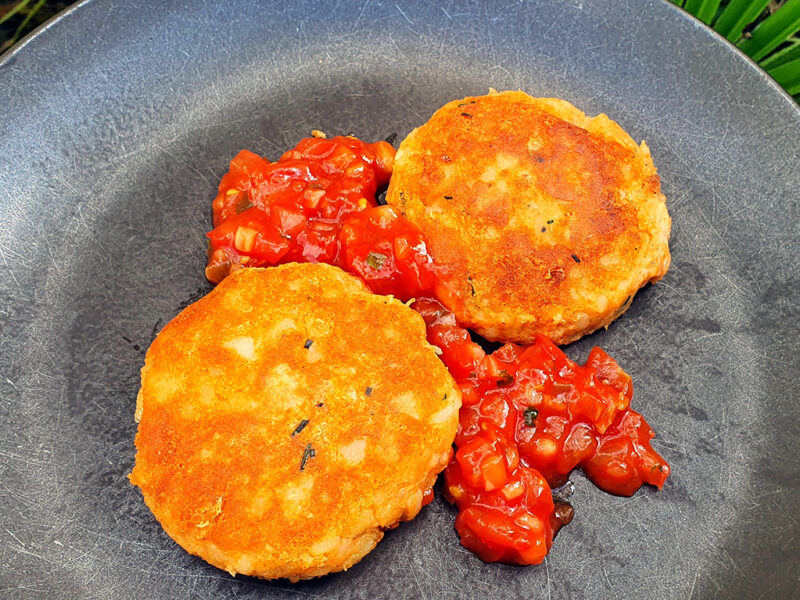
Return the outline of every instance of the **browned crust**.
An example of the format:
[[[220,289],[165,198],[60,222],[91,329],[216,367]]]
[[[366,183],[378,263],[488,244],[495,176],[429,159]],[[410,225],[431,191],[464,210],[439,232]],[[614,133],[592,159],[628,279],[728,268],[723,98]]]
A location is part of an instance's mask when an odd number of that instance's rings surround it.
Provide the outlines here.
[[[412,132],[401,145],[386,200],[423,229],[435,260],[450,269],[456,292],[450,304],[462,323],[492,340],[530,342],[535,333],[542,333],[563,345],[613,321],[641,286],[659,280],[668,269],[670,220],[657,174],[646,144],[637,145],[619,126],[604,115],[590,118],[568,103],[558,99],[533,98],[522,92],[502,92],[450,102],[437,111],[426,124]]]
[[[387,529],[418,514],[423,493],[446,464],[456,429],[460,395],[451,376],[425,340],[424,322],[415,312],[392,298],[371,295],[360,281],[331,266],[294,264],[268,269],[248,269],[231,275],[207,296],[189,307],[166,326],[149,349],[142,372],[136,464],[129,479],[142,490],[146,502],[169,535],[190,552],[227,571],[266,577],[308,578],[349,567],[372,549]],[[315,453],[299,470],[308,443]],[[301,432],[291,435],[304,418],[309,420]]]

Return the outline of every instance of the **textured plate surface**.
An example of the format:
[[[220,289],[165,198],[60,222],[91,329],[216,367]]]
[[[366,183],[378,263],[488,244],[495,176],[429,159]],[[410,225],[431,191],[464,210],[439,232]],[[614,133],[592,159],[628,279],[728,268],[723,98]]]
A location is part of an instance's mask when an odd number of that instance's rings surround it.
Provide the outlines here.
[[[800,425],[796,391],[800,122],[798,108],[742,56],[665,2],[640,0],[483,3],[393,1],[325,2],[118,2],[91,0],[44,29],[0,63],[0,570],[0,596],[14,598],[401,598],[787,598],[798,583],[798,445]],[[673,265],[663,282],[645,290],[617,323],[566,350],[582,361],[593,343],[608,349],[635,378],[634,404],[657,430],[656,445],[674,468],[663,492],[643,489],[630,499],[605,495],[576,473],[575,521],[560,534],[545,564],[530,568],[483,564],[459,546],[451,509],[439,498],[414,521],[388,534],[377,550],[348,572],[296,585],[230,576],[181,551],[163,532],[125,477],[132,467],[135,399],[144,352],[159,327],[208,289],[202,274],[210,201],[231,156],[243,146],[274,158],[314,127],[334,134],[352,131],[368,140],[409,131],[447,101],[492,87],[566,98],[591,114],[605,112],[651,146],[673,217]]]

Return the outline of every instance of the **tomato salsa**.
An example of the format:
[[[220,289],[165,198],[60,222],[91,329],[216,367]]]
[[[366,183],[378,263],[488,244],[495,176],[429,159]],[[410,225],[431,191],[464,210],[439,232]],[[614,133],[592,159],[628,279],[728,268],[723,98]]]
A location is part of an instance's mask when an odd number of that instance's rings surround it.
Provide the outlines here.
[[[455,523],[463,545],[484,560],[533,565],[542,562],[559,528],[572,518],[572,508],[553,500],[552,487],[563,485],[574,468],[581,468],[595,485],[610,493],[629,496],[645,483],[661,488],[671,469],[649,444],[655,434],[640,414],[631,409],[632,379],[601,348],[593,348],[585,365],[577,365],[546,337],[540,336],[529,347],[509,343],[488,355],[445,307],[453,304],[447,274],[435,262],[419,229],[387,206],[378,206],[375,193],[388,183],[394,163],[394,148],[386,142],[365,143],[347,135],[330,139],[315,137],[305,139],[273,163],[245,149],[234,158],[212,204],[214,229],[209,234],[209,258],[205,276],[215,284],[237,268],[295,262],[321,262],[334,264],[359,277],[375,292],[409,300],[426,322],[429,342],[440,349],[441,357],[461,388],[463,400],[454,456],[445,471],[445,496],[460,509]]]
[[[409,297],[434,284],[433,265],[420,232],[387,207],[377,207],[375,197],[378,187],[387,185],[394,161],[394,148],[386,142],[368,144],[351,137],[338,137],[331,139],[307,138],[273,164],[245,149],[232,160],[229,172],[222,177],[218,193],[212,204],[214,229],[209,234],[209,259],[205,276],[216,284],[232,271],[247,266],[266,266],[289,262],[322,262],[334,264],[359,275],[378,293],[396,293],[399,288]]]
[[[426,320],[429,342],[441,349],[441,357],[461,387],[462,399],[455,455],[445,471],[445,496],[460,509],[455,523],[463,545],[485,560],[525,564],[541,563],[559,527],[571,519],[571,512],[558,511],[551,498],[550,488],[564,484],[572,470],[580,466],[596,486],[610,493],[630,496],[645,482],[661,488],[669,473],[668,464],[649,446],[654,433],[641,416],[629,407],[632,394],[632,380],[603,349],[593,348],[585,365],[576,364],[546,337],[540,336],[528,347],[508,343],[489,355],[457,324],[454,315],[433,299],[422,299],[412,305]]]

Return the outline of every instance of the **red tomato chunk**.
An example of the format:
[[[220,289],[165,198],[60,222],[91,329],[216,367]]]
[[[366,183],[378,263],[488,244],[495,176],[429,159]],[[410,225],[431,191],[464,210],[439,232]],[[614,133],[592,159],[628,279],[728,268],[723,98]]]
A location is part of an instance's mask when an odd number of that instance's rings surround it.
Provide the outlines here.
[[[572,518],[571,508],[553,501],[550,487],[564,484],[572,470],[581,467],[595,485],[611,493],[629,496],[645,483],[661,488],[671,469],[650,445],[654,432],[640,414],[630,409],[632,379],[601,348],[593,348],[585,365],[576,364],[543,335],[528,347],[508,343],[488,356],[438,300],[452,297],[446,273],[434,263],[420,230],[386,206],[376,206],[375,193],[388,183],[394,162],[394,149],[386,142],[367,144],[349,136],[330,139],[307,138],[273,164],[245,149],[234,158],[213,202],[214,229],[209,233],[209,259],[205,275],[216,284],[231,272],[246,266],[266,266],[289,262],[326,262],[359,276],[375,293],[393,295],[403,300],[422,297],[412,305],[426,321],[429,342],[441,349],[441,357],[462,389],[463,404],[455,444],[457,449],[445,472],[445,496],[460,509],[455,523],[463,545],[484,560],[533,565],[542,562],[559,528]],[[422,501],[426,505],[433,497],[430,489]]]

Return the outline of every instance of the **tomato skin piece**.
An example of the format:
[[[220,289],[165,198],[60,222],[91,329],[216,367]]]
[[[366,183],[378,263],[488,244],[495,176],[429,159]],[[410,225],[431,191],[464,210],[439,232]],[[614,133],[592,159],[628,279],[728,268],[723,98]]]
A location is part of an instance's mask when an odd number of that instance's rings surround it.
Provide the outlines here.
[[[670,472],[670,466],[651,448],[650,441],[655,435],[643,417],[637,412],[630,410],[620,415],[618,419],[600,440],[596,452],[582,463],[583,470],[593,483],[605,491],[616,495],[629,496],[645,483],[653,485],[661,489]]]
[[[586,367],[595,369],[599,380],[617,390],[630,401],[632,397],[632,378],[621,369],[614,359],[609,356],[605,351],[598,347],[594,347],[590,352],[586,363]]]
[[[374,292],[381,294],[392,294],[403,301],[422,294],[431,294],[439,275],[428,252],[422,234],[413,224],[401,217],[390,206],[380,206],[365,210],[347,217],[344,221],[341,235],[342,253],[341,267],[361,277]]]
[[[235,238],[235,234],[239,227],[249,227],[257,230],[274,228],[267,213],[257,208],[251,208],[228,218],[222,223],[206,235],[214,246],[233,246]]]
[[[298,234],[305,229],[307,218],[301,211],[278,205],[271,208],[270,213],[277,229],[290,238]]]
[[[268,161],[247,150],[241,150],[231,161],[228,172],[223,177],[220,183],[217,196],[212,203],[213,213],[213,223],[215,227],[227,218],[244,210],[251,204],[249,200],[249,191],[251,187],[260,185],[268,168]]]
[[[468,331],[458,326],[454,314],[448,310],[438,301],[430,298],[423,298],[416,301],[412,306],[426,321],[428,342],[442,350],[440,357],[458,382],[477,375],[477,371],[487,355],[478,344],[472,342]],[[471,404],[470,397],[476,397],[477,391],[471,383],[462,384],[462,403]]]
[[[248,150],[241,150],[231,162],[229,170],[227,175],[231,178],[227,185],[247,191],[252,183],[259,183],[263,174],[267,169],[269,163],[263,158]]]

